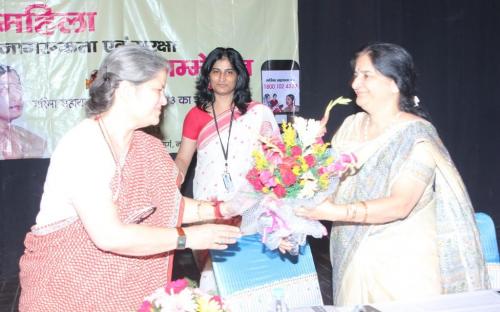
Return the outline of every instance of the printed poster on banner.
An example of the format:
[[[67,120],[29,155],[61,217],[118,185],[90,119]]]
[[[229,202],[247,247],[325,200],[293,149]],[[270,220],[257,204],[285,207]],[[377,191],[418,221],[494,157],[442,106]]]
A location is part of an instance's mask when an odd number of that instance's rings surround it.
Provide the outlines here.
[[[158,0],[153,4],[146,1],[124,0],[88,0],[70,1],[50,0],[39,2],[20,0],[3,1],[0,22],[0,159],[31,158],[45,158],[50,157],[57,143],[66,132],[85,118],[85,103],[88,98],[88,80],[107,54],[121,45],[134,44],[148,47],[168,59],[170,66],[166,94],[169,103],[164,110],[162,122],[159,126],[164,144],[170,153],[176,153],[180,144],[184,116],[195,104],[194,96],[196,79],[208,53],[216,47],[233,47],[242,54],[250,74],[250,86],[254,100],[260,100],[262,84],[260,66],[268,60],[284,59],[298,60],[297,0],[278,0],[270,2],[251,0],[220,1],[214,0]],[[286,104],[287,91],[280,89],[280,83],[291,84],[284,81],[269,82],[275,84],[276,99]],[[270,79],[287,79],[274,72],[280,67],[270,66]],[[295,112],[298,107],[298,84],[295,92],[289,91],[295,98]],[[262,48],[262,41],[278,43]],[[211,11],[211,20],[199,19]]]
[[[300,88],[299,84],[300,78],[300,72],[298,63],[292,60],[269,60],[264,62],[261,68],[262,94],[262,102],[270,108],[277,117],[285,113],[294,115],[300,112]]]

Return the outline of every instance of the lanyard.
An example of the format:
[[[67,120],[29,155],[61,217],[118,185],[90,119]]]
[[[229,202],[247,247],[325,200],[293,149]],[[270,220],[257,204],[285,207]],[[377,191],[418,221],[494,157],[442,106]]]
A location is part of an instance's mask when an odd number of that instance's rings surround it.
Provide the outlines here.
[[[224,156],[225,164],[225,172],[228,172],[228,164],[227,164],[229,149],[229,144],[231,133],[232,125],[234,114],[235,106],[233,106],[231,110],[231,114],[229,126],[227,143],[226,148],[224,147],[220,134],[217,119],[215,110],[213,101],[212,104],[212,108],[214,117],[214,121],[217,132],[221,145],[222,151]]]

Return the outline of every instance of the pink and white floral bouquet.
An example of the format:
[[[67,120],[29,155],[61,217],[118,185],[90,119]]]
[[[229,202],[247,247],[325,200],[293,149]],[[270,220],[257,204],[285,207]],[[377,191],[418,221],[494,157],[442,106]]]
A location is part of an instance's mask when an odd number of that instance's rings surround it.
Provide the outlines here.
[[[146,297],[139,310],[139,312],[227,312],[229,311],[220,297],[207,294],[196,288],[194,282],[184,279],[180,279],[169,283],[165,286],[154,291],[150,296]]]
[[[321,137],[324,133],[329,112],[335,104],[348,104],[351,100],[342,97],[330,102],[321,121],[296,117],[293,123],[282,123],[283,133],[281,137],[261,138],[262,148],[253,152],[254,165],[245,176],[255,191],[262,196],[258,197],[258,209],[253,209],[250,217],[244,214],[243,216],[257,221],[257,230],[262,236],[267,248],[276,249],[283,237],[296,245],[291,254],[298,254],[298,246],[305,244],[306,236],[311,235],[317,238],[324,236],[327,232],[324,226],[318,221],[308,220],[295,216],[292,209],[299,206],[313,207],[321,203],[335,191],[341,175],[354,171],[357,159],[353,153],[341,153],[332,149],[329,143],[324,143]]]

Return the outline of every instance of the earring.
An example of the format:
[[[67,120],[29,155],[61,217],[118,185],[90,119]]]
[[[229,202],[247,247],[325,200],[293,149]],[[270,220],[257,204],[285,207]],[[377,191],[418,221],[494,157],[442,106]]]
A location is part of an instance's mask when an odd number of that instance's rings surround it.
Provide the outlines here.
[[[210,82],[209,83],[207,88],[210,92],[211,90],[212,92],[213,88]]]
[[[89,78],[85,80],[86,89],[88,89],[90,88],[92,84],[95,80],[97,76],[98,71],[97,70],[93,70],[91,73]]]

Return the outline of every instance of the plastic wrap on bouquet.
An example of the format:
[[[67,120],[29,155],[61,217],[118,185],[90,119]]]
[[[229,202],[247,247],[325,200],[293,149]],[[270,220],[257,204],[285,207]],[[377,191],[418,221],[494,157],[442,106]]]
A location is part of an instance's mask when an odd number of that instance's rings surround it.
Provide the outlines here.
[[[338,177],[332,177],[330,185],[328,189],[324,191],[316,193],[312,198],[302,199],[298,198],[294,199],[288,198],[276,198],[269,196],[263,199],[257,216],[258,232],[262,235],[264,244],[271,250],[278,248],[281,239],[285,237],[294,247],[289,252],[293,255],[297,255],[299,246],[305,245],[308,234],[315,238],[320,238],[327,235],[327,231],[321,222],[296,216],[293,209],[299,207],[313,208],[321,203],[331,196],[336,189],[338,184]]]
[[[293,246],[291,253],[297,255],[299,246],[304,245],[308,234],[318,239],[328,233],[319,221],[308,220],[295,215],[294,208],[301,207],[311,208],[320,204],[337,189],[338,181],[343,175],[354,171],[357,158],[353,153],[345,153],[337,151],[331,148],[329,143],[324,143],[321,137],[324,133],[329,110],[336,104],[348,103],[350,100],[341,97],[329,104],[325,113],[324,120],[320,121],[295,117],[293,124],[287,123],[282,124],[282,137],[260,137],[261,144],[260,149],[252,151],[253,166],[246,174],[249,189],[239,190],[237,197],[229,202],[230,209],[235,211],[243,216],[242,231],[247,234],[258,233],[262,235],[264,244],[271,250],[276,249],[280,244],[282,238],[286,238]]]
[[[227,202],[233,212],[242,215],[242,220],[241,229],[243,233],[248,234],[260,233],[262,237],[263,243],[271,250],[277,249],[282,238],[286,238],[294,246],[290,252],[293,255],[297,255],[299,247],[305,245],[308,234],[316,238],[320,238],[327,234],[327,231],[321,222],[296,216],[293,210],[297,207],[306,207],[311,208],[317,206],[321,203],[336,190],[339,179],[338,177],[331,177],[329,186],[326,190],[316,193],[313,197],[305,199],[297,198],[278,198],[272,194],[261,194],[249,189],[245,190],[241,190],[235,198]]]

